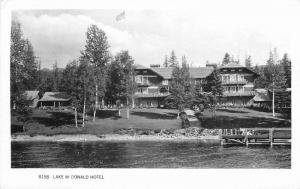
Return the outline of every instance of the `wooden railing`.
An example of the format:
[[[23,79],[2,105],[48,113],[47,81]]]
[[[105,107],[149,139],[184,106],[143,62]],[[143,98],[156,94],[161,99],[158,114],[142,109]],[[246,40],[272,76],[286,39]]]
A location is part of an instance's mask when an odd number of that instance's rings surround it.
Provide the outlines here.
[[[220,129],[219,132],[219,136],[222,142],[221,143],[222,145],[233,144],[240,144],[248,146],[249,145],[259,145],[257,144],[266,145],[270,145],[271,147],[274,145],[291,145],[291,128],[241,128],[239,129]]]

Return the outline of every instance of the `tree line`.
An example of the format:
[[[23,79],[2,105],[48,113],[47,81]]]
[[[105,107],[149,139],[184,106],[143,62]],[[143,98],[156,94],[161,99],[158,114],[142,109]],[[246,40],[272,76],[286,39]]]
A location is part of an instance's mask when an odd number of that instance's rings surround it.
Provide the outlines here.
[[[21,28],[21,24],[14,18],[11,28],[11,82],[11,109],[18,112],[23,111],[26,106],[24,94],[24,90],[38,90],[43,92],[50,91],[58,91],[67,93],[72,99],[71,101],[74,111],[76,126],[77,128],[77,116],[79,110],[83,116],[82,126],[84,126],[84,118],[88,109],[92,109],[93,115],[93,121],[95,121],[96,111],[101,105],[104,105],[104,100],[113,104],[121,105],[124,101],[127,108],[127,116],[129,119],[129,104],[133,104],[133,95],[135,88],[134,77],[134,61],[127,50],[123,50],[114,56],[111,55],[107,38],[105,32],[94,25],[89,26],[86,33],[86,43],[81,53],[80,57],[68,63],[64,69],[57,68],[57,62],[54,63],[52,70],[46,69],[40,69],[40,63],[34,53],[33,48],[29,40],[24,38]]]
[[[270,51],[268,59],[266,60],[265,64],[253,66],[252,59],[251,61],[251,56],[246,56],[245,60],[244,61],[244,66],[245,66],[251,69],[258,74],[259,74],[259,76],[254,82],[254,88],[258,88],[271,89],[280,89],[291,88],[291,61],[287,53],[284,53],[284,54],[282,58],[283,59],[277,60],[278,55],[277,54],[276,49],[272,50],[274,51]],[[240,60],[234,60],[233,56],[229,56],[231,55],[229,53],[225,53],[225,55],[222,61],[222,66],[224,66],[230,63],[236,63],[240,64]]]

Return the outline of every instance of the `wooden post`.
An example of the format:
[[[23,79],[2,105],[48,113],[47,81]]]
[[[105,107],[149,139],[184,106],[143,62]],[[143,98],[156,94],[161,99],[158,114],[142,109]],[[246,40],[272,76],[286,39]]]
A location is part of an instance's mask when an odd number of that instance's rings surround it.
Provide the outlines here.
[[[246,128],[245,130],[245,143],[248,148],[248,133]]]
[[[55,109],[55,100],[54,102],[53,109]]]
[[[269,130],[269,134],[270,146],[272,149],[273,145],[273,134],[274,128],[270,128]]]
[[[222,140],[222,129],[219,129],[219,139]]]
[[[60,109],[60,102],[59,100],[58,105],[59,111]]]
[[[41,101],[41,109],[43,109],[43,105]]]

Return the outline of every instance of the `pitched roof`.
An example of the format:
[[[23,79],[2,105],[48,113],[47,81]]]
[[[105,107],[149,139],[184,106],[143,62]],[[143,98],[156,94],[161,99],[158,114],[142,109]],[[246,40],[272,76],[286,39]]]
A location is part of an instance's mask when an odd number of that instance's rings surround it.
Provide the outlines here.
[[[208,76],[212,73],[214,69],[211,67],[196,67],[194,68],[190,68],[189,71],[190,69],[190,74],[191,78],[206,78]]]
[[[210,75],[213,71],[214,69],[210,67],[192,67],[190,68],[189,69],[190,73],[190,77],[195,79],[198,78],[205,78]],[[159,75],[165,79],[171,79],[172,77],[172,73],[173,69],[172,67],[168,67],[166,68],[149,68]]]
[[[32,100],[36,98],[40,98],[39,97],[38,95],[39,91],[25,91],[24,94],[26,100]]]
[[[162,68],[148,68],[152,70],[159,75],[165,79],[171,79],[173,68],[171,67],[166,67]]]
[[[138,64],[136,64],[135,67],[135,69],[150,69],[142,65]]]
[[[229,63],[220,67],[219,69],[226,68],[242,68],[246,69],[250,71],[258,76],[260,75],[257,73],[252,69],[248,67],[241,65],[240,64],[235,62],[230,62],[232,63]]]
[[[71,99],[66,93],[62,92],[45,92],[43,96],[40,100],[41,101],[69,101]]]
[[[256,94],[255,95],[253,98],[254,101],[257,102],[271,101],[271,99],[269,95],[269,93],[267,89],[255,89]]]
[[[221,68],[246,68],[246,67],[239,64],[235,62],[230,62],[232,63],[229,63],[220,67]]]

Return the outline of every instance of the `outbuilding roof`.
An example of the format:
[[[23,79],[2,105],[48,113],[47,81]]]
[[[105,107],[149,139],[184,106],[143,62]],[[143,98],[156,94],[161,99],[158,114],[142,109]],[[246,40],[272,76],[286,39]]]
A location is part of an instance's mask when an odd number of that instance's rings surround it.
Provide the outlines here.
[[[66,93],[62,92],[45,92],[43,96],[39,101],[69,101],[71,99]]]
[[[255,89],[255,96],[253,98],[254,102],[264,102],[271,101],[271,99],[269,93],[267,89]]]

